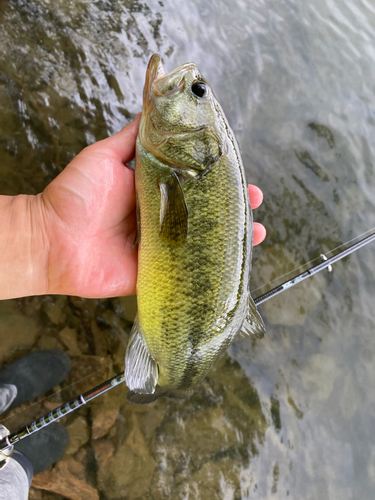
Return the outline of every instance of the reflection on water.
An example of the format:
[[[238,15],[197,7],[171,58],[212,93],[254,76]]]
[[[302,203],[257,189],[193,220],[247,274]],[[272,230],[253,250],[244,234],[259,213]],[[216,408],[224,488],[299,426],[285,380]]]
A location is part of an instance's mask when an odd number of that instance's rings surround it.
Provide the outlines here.
[[[178,2],[164,1],[87,1],[9,0],[0,6],[0,194],[35,193],[41,191],[83,147],[118,130],[139,111],[145,70],[149,56],[156,51],[162,53],[167,71],[186,61],[194,61],[214,88],[240,143],[249,181],[258,184],[265,193],[265,203],[254,215],[267,226],[267,240],[254,250],[253,295],[264,292],[267,284],[375,225],[374,150],[375,10],[368,0],[314,0],[310,2],[255,0]],[[262,341],[239,340],[218,361],[190,401],[158,401],[144,408],[126,403],[122,385],[62,421],[72,435],[69,450],[55,468],[34,480],[34,499],[69,498],[69,485],[75,475],[82,498],[129,499],[167,499],[372,498],[375,485],[375,459],[373,434],[375,409],[375,348],[373,298],[374,248],[369,246],[334,267],[334,274],[321,274],[261,305],[268,333]],[[62,297],[42,297],[0,303],[1,358],[6,364],[31,350],[55,348],[67,350],[73,359],[73,372],[55,394],[33,406],[13,412],[5,422],[12,430],[122,370],[131,316],[127,299],[99,301]]]

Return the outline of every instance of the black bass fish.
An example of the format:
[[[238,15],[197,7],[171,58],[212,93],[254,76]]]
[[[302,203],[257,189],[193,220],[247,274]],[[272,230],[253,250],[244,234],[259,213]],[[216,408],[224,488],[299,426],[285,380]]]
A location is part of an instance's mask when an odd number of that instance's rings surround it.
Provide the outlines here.
[[[130,390],[127,395],[129,401],[141,404],[151,402],[162,396],[182,398],[190,396],[211,367],[219,353],[228,347],[237,335],[263,337],[266,330],[250,294],[249,281],[250,277],[253,231],[252,216],[244,170],[237,142],[224,114],[209,85],[193,63],[184,64],[165,75],[159,55],[153,54],[148,65],[143,96],[143,110],[137,142],[135,176],[137,199],[139,250],[139,265],[137,285],[138,312],[126,354],[125,379]]]

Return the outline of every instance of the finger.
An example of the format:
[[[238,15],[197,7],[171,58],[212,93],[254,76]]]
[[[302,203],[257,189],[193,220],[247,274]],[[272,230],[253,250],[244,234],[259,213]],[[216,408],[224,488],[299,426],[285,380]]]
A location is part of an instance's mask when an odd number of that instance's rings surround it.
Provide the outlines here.
[[[120,131],[112,136],[100,141],[95,144],[95,148],[98,150],[103,150],[123,163],[129,162],[134,158],[135,152],[135,145],[138,132],[141,113],[138,113],[133,120]]]
[[[261,204],[263,200],[263,194],[262,192],[257,186],[249,184],[248,186],[248,190],[249,194],[251,208],[254,209],[258,208]]]
[[[266,231],[265,227],[261,224],[256,222],[254,222],[254,226],[253,243],[254,246],[259,244],[265,239],[266,235]]]

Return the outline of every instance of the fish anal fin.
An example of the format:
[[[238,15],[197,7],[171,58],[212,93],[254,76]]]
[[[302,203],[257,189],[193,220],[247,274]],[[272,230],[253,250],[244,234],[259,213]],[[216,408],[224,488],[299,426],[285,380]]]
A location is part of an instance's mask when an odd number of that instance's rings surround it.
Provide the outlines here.
[[[160,211],[160,234],[163,239],[170,244],[182,245],[186,239],[188,231],[188,210],[182,188],[178,178],[175,172],[172,173],[166,181],[159,184],[161,198]]]
[[[135,391],[142,394],[154,394],[158,378],[158,366],[156,360],[153,358],[148,349],[142,334],[139,330],[138,318],[136,317],[133,327],[130,341],[126,352],[125,361],[125,380],[127,385],[131,391]]]
[[[237,334],[238,338],[243,338],[254,337],[259,339],[263,338],[266,332],[264,323],[261,317],[251,296],[249,296],[249,308],[248,313],[245,319],[241,328],[240,332]]]

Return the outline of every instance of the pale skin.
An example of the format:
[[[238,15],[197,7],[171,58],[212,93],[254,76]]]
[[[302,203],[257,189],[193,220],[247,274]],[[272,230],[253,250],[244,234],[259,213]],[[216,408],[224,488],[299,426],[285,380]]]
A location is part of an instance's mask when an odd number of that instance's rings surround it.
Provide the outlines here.
[[[124,165],[134,158],[140,113],[135,119],[118,133],[86,148],[38,195],[0,196],[0,300],[34,295],[51,294],[72,295],[91,298],[101,298],[136,294],[137,262],[137,249],[134,245],[136,230],[134,172]],[[249,184],[250,205],[255,210],[262,202],[264,196],[258,187]],[[265,239],[266,231],[263,225],[254,222],[254,246],[260,243]]]

